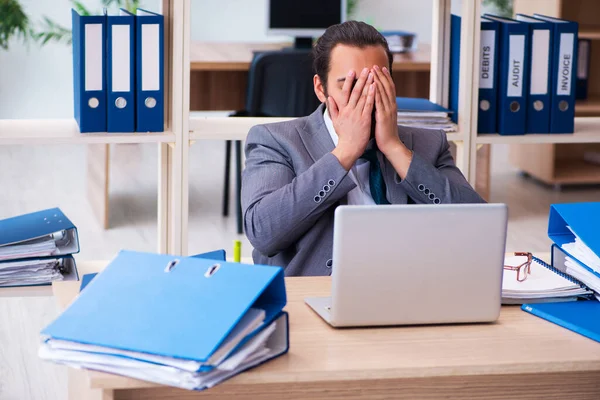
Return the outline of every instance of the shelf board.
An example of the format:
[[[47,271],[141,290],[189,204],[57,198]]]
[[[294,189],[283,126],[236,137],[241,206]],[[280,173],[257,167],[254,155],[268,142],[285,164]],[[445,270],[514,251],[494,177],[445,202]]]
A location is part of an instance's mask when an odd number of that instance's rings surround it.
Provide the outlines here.
[[[175,141],[175,135],[168,132],[152,133],[109,133],[105,132],[97,133],[80,133],[77,123],[74,119],[7,119],[0,121],[0,145],[20,145],[25,144],[29,145],[44,144],[99,144],[122,143],[167,143]]]
[[[553,179],[553,184],[600,184],[600,165],[584,161],[585,160],[560,160],[555,167],[555,175]]]
[[[190,134],[190,140],[245,140],[248,133],[251,128],[256,125],[281,122],[293,120],[294,118],[253,117],[218,117],[196,116],[191,113],[189,124]],[[447,133],[447,137],[449,141],[463,141],[463,136],[458,132]]]
[[[524,144],[547,143],[600,143],[600,117],[575,117],[575,133],[571,134],[537,134],[515,135],[481,134],[477,136],[477,144]]]
[[[579,27],[579,29],[578,38],[585,39],[600,40],[600,26],[590,25],[583,25]]]

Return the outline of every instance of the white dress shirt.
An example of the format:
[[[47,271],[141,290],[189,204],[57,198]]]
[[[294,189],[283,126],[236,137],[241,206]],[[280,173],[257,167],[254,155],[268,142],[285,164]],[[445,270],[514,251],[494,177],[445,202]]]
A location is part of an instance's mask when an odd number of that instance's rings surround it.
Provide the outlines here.
[[[375,203],[371,195],[369,181],[369,168],[370,164],[367,160],[359,158],[352,167],[348,173],[349,176],[357,186],[347,193],[348,205],[374,205]],[[335,146],[337,146],[339,138],[334,128],[333,123],[326,108],[324,115],[324,120],[328,131]]]

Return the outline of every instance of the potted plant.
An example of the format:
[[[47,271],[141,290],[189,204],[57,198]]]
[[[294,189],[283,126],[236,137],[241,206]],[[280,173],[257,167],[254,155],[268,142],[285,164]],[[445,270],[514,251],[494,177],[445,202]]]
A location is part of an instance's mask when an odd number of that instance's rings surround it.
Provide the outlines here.
[[[9,49],[9,42],[14,36],[26,42],[32,35],[28,18],[18,0],[0,0],[0,48],[7,50]]]

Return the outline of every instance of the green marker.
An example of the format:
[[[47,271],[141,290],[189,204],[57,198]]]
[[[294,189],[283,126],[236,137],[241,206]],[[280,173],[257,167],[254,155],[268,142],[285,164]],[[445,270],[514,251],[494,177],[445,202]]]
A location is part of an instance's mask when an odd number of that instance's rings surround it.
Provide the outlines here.
[[[241,262],[241,241],[239,240],[235,240],[234,243],[234,251],[233,255],[234,259],[234,262]]]

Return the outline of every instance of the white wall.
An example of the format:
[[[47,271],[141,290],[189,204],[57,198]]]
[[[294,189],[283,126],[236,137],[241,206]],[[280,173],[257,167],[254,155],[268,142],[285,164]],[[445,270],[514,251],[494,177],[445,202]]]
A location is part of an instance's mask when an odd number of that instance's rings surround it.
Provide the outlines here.
[[[73,99],[72,90],[72,67],[71,48],[64,45],[50,44],[41,48],[32,43],[28,49],[18,42],[13,40],[9,52],[0,50],[0,118],[68,118],[72,116]],[[204,41],[282,41],[290,38],[267,36],[265,32],[267,0],[192,0],[192,39]],[[432,0],[361,0],[358,7],[356,19],[363,20],[380,29],[398,29],[416,32],[418,42],[431,42]],[[66,0],[21,0],[32,21],[39,21],[43,15],[50,17],[66,26],[70,26],[70,2]],[[160,0],[141,0],[145,8],[157,9]],[[100,9],[100,0],[88,0],[83,2],[92,9]]]

